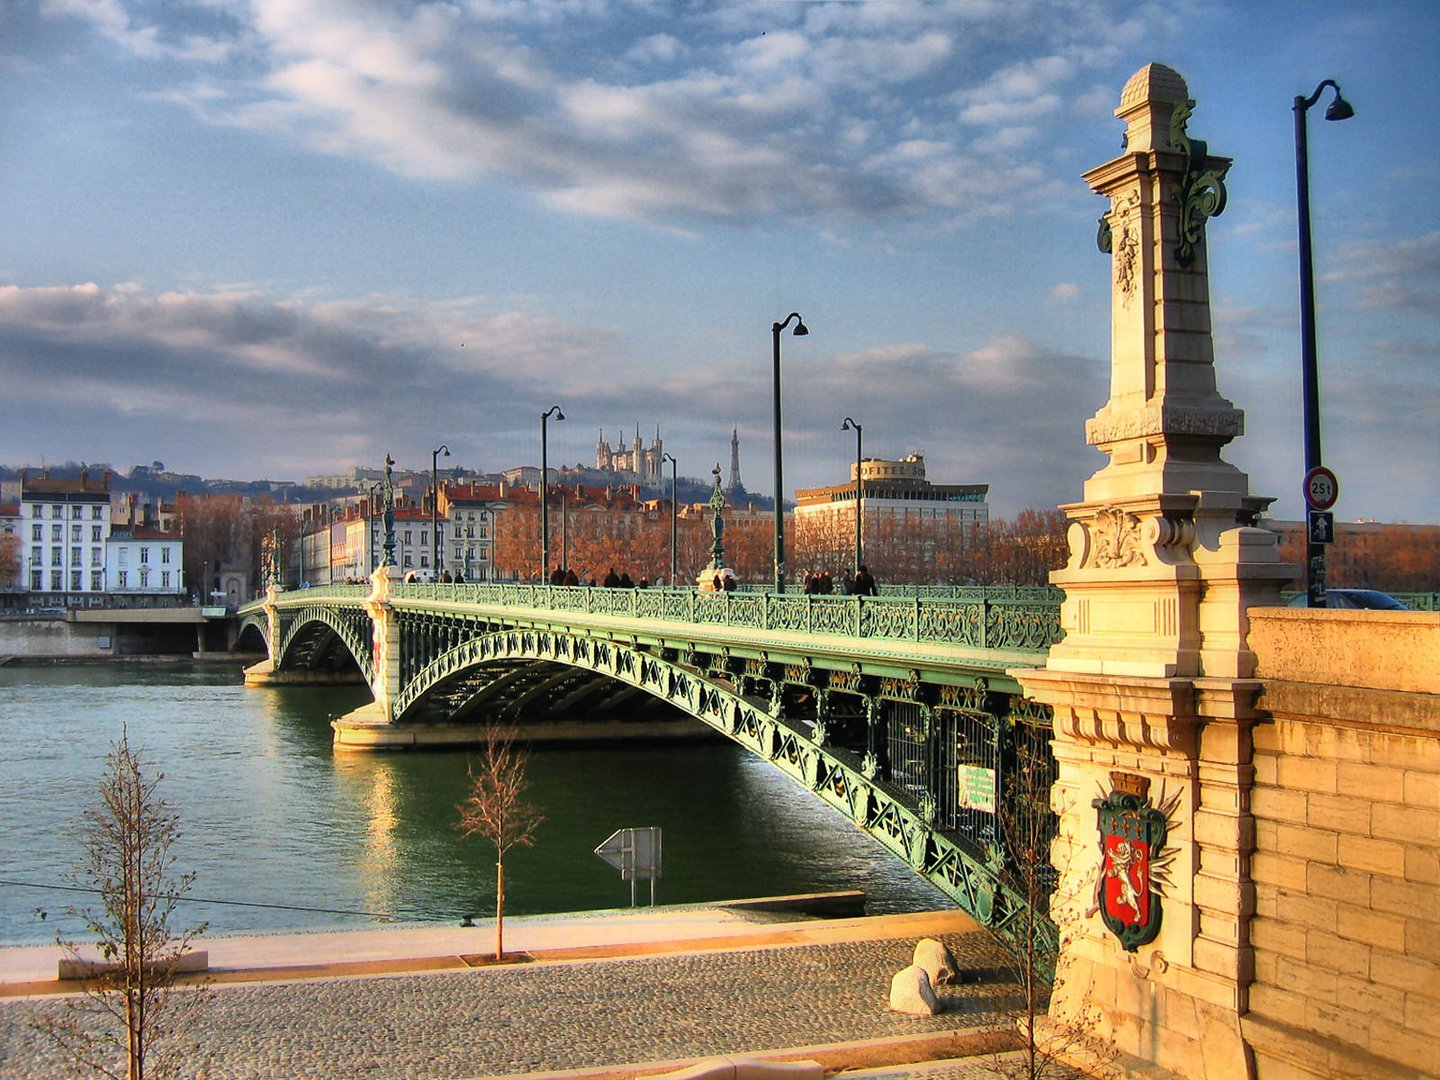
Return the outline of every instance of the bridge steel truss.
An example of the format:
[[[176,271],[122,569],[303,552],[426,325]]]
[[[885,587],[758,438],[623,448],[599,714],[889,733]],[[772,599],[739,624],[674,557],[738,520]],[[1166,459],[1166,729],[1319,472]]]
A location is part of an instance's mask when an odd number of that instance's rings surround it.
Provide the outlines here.
[[[1054,956],[1057,936],[1045,910],[1054,875],[1047,856],[1055,819],[1048,802],[1056,767],[1049,747],[1050,709],[1029,700],[1004,670],[1043,663],[1044,649],[1058,637],[1058,608],[1048,590],[988,590],[947,597],[818,597],[490,585],[399,585],[391,599],[400,631],[400,687],[389,718],[397,724],[574,709],[599,697],[655,698],[704,723],[773,765],[879,841],[1012,947]],[[372,678],[370,619],[361,605],[368,588],[325,587],[280,595],[280,649],[270,649],[275,669],[332,662],[341,648]],[[243,619],[265,621],[258,605],[242,611]]]

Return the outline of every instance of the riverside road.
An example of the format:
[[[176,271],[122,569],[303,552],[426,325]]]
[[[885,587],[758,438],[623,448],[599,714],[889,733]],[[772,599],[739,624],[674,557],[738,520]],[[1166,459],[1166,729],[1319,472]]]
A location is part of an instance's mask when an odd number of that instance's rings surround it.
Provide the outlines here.
[[[662,941],[663,931],[594,947],[595,930],[565,938],[571,949],[533,949],[534,963],[393,974],[344,974],[344,965],[306,967],[315,977],[282,981],[282,969],[216,970],[209,1000],[180,1060],[180,1074],[209,1080],[310,1077],[455,1078],[634,1066],[707,1056],[873,1040],[904,1040],[928,1032],[966,1032],[1005,1024],[999,1013],[1014,1005],[1015,988],[1003,976],[1002,956],[986,934],[952,911],[942,922],[933,915],[816,922],[722,927],[731,936]],[[7,976],[13,996],[0,1001],[0,1075],[39,1080],[74,1075],[33,1028],[33,1019],[64,1009],[64,999],[17,982],[13,963]],[[935,1017],[912,1017],[887,1009],[890,976],[909,963],[916,939],[937,936],[949,946],[967,982],[941,990],[945,1010]],[[522,920],[517,920],[512,947],[529,948]],[[473,948],[485,948],[480,936],[463,939]],[[229,981],[235,977],[270,979],[261,983]],[[269,938],[246,939],[263,950]],[[966,1066],[943,1075],[970,1075]],[[406,971],[398,957],[390,969]]]

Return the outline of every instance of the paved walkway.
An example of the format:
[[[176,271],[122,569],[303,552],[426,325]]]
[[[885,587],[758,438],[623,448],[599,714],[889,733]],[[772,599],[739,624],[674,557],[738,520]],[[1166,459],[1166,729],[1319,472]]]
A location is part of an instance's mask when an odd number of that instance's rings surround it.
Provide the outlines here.
[[[512,966],[468,966],[493,945],[493,928],[488,925],[205,940],[212,968],[212,993],[185,1050],[182,1074],[211,1080],[309,1077],[458,1078],[582,1070],[585,1076],[625,1077],[703,1056],[801,1048],[831,1069],[885,1066],[908,1057],[943,1057],[984,1037],[1001,1022],[996,1011],[1012,997],[996,947],[960,912],[782,923],[756,923],[755,916],[727,909],[677,908],[507,921],[506,949],[529,951],[535,961]],[[72,1075],[31,1027],[33,1017],[58,1014],[69,999],[51,993],[54,969],[54,949],[0,950],[0,1076],[41,1080]],[[924,935],[944,939],[972,981],[944,991],[945,1012],[925,1019],[893,1013],[887,1007],[889,981]],[[925,1069],[884,1068],[878,1075],[942,1078],[979,1076],[975,1061]]]

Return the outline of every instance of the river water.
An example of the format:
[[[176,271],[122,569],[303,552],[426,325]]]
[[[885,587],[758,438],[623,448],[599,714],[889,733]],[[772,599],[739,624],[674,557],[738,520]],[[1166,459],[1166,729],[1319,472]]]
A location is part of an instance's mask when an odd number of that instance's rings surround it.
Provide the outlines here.
[[[179,813],[182,832],[173,871],[196,874],[189,896],[207,901],[182,904],[171,925],[184,928],[207,920],[210,934],[358,926],[494,915],[494,855],[479,839],[462,839],[453,826],[468,783],[465,751],[334,754],[328,720],[368,700],[365,688],[244,688],[236,667],[145,666],[9,666],[0,673],[0,944],[52,941],[57,930],[80,937],[84,927],[67,909],[96,903],[83,894],[38,887],[71,884],[82,859],[74,825],[95,794],[106,756],[123,731],[153,769],[165,773],[159,790]],[[945,897],[855,827],[769,765],[725,740],[716,742],[538,748],[529,761],[530,796],[546,816],[532,847],[514,850],[506,860],[506,914],[519,915],[625,907],[631,887],[592,851],[618,827],[660,826],[664,831],[664,875],[657,885],[658,903],[680,903],[860,888],[872,913],[948,907]],[[640,902],[649,901],[649,886],[640,883]]]

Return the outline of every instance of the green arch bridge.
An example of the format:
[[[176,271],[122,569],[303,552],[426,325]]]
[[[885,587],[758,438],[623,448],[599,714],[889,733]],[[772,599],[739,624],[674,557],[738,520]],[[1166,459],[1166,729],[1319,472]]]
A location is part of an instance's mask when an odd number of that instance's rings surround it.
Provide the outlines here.
[[[1043,912],[1052,882],[1047,850],[1054,823],[1048,797],[1055,774],[1048,708],[1026,699],[1009,670],[1040,666],[1059,635],[1059,592],[1048,588],[924,589],[911,596],[813,596],[756,592],[708,593],[684,589],[618,589],[486,584],[391,584],[387,579],[375,586],[331,586],[272,593],[240,610],[240,648],[263,641],[269,659],[246,671],[251,685],[361,677],[370,685],[375,702],[334,721],[337,749],[369,749],[473,741],[490,721],[516,725],[523,739],[533,725],[561,725],[574,737],[587,737],[575,717],[614,733],[699,721],[772,764],[875,838],[1014,947],[1055,952],[1054,928]]]

